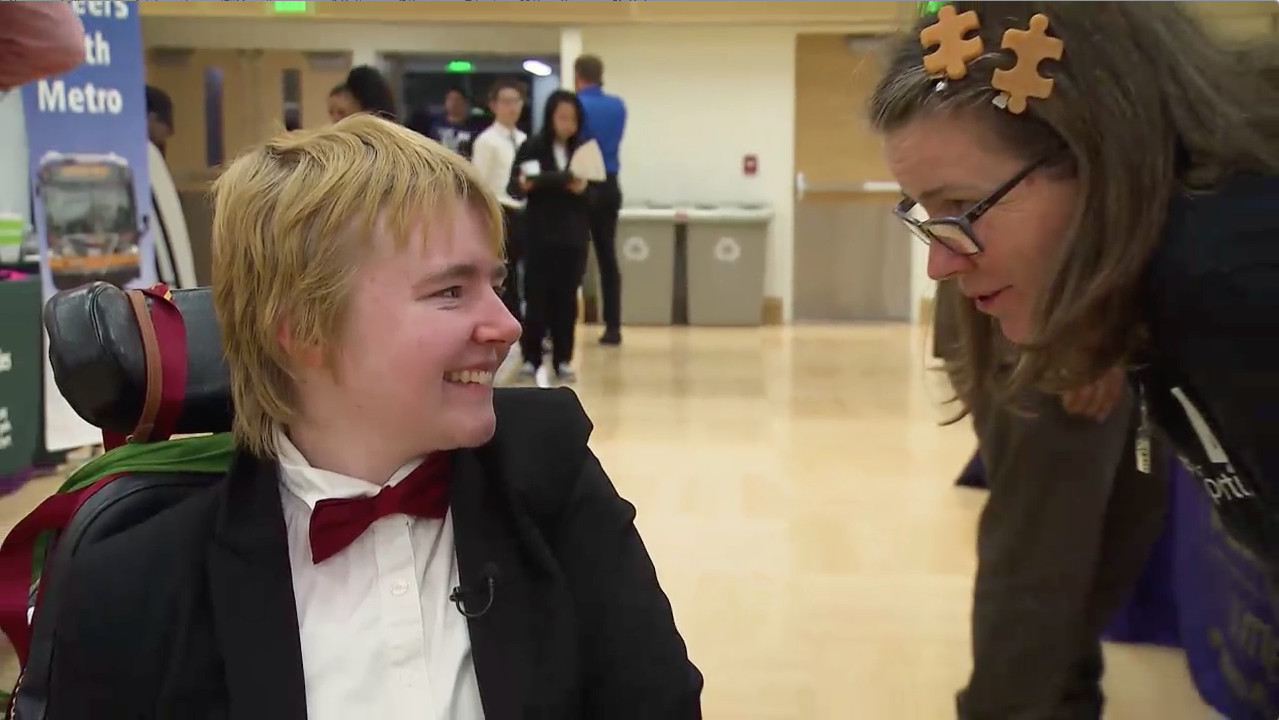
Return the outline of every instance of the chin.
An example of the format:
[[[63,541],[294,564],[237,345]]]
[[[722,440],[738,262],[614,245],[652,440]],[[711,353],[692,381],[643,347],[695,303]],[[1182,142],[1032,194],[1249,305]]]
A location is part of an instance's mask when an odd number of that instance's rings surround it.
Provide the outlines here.
[[[1000,318],[999,321],[1002,334],[1011,342],[1018,345],[1024,345],[1030,341],[1029,322],[1021,319],[1008,319]]]
[[[496,419],[494,414],[491,410],[486,413],[476,413],[457,419],[450,435],[454,448],[472,448],[482,446],[492,439],[496,430]]]

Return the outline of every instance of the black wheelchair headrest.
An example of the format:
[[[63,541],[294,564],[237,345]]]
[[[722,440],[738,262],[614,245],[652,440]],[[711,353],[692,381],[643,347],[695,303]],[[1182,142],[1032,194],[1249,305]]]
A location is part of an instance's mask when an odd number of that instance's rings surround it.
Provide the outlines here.
[[[57,387],[78,415],[101,430],[126,435],[134,431],[143,412],[148,386],[148,372],[142,330],[127,292],[107,283],[97,282],[55,294],[47,303],[42,316],[49,340],[49,357]],[[208,288],[172,291],[172,302],[180,312],[185,327],[186,349],[186,371],[185,390],[172,432],[180,434],[230,431],[232,406],[228,373]],[[148,306],[158,301],[147,297]]]

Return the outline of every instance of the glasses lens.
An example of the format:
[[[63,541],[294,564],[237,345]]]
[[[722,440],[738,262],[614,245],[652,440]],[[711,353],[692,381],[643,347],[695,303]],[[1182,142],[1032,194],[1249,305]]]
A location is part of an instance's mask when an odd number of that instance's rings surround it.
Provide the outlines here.
[[[917,225],[907,220],[903,220],[903,224],[908,228],[913,236],[925,244],[931,244],[933,240],[932,236]]]
[[[946,222],[935,222],[928,225],[927,229],[934,239],[952,252],[961,255],[975,255],[981,250],[974,241],[964,229],[958,225]]]

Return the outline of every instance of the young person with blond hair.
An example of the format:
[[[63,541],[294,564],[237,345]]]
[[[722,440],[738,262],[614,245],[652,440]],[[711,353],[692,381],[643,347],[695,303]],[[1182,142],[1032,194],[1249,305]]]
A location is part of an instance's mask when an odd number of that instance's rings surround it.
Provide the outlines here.
[[[592,426],[571,390],[493,389],[492,376],[520,332],[498,294],[505,277],[499,204],[466,160],[405,127],[360,114],[321,130],[289,133],[247,150],[213,184],[213,297],[231,377],[238,453],[225,479],[194,497],[78,554],[58,612],[48,719],[88,718],[432,718],[458,720],[698,718],[701,684],[634,523],[635,509],[617,493],[587,444]]]

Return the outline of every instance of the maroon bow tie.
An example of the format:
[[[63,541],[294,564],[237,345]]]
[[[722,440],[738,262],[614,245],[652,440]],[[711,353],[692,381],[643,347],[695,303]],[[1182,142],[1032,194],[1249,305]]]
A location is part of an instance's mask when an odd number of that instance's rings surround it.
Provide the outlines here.
[[[433,453],[396,485],[384,487],[374,496],[322,500],[316,503],[310,521],[309,532],[313,563],[320,563],[341,551],[367,530],[375,520],[398,513],[419,517],[442,518],[447,514],[449,457],[447,453]]]

